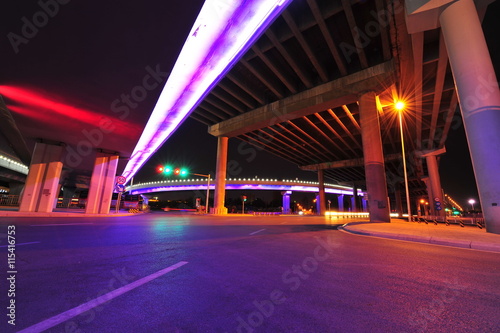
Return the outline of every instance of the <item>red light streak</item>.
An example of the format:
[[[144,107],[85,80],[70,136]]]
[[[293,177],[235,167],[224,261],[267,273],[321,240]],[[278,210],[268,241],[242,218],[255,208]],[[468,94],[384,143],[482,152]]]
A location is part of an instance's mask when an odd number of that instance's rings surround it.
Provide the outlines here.
[[[54,123],[61,127],[79,128],[84,127],[81,123],[95,126],[99,126],[104,121],[113,128],[113,134],[130,137],[139,135],[141,128],[136,125],[117,118],[112,116],[108,116],[104,114],[65,104],[57,101],[57,98],[51,98],[40,94],[32,90],[18,87],[1,85],[0,88],[0,94],[15,102],[18,105],[8,105],[9,109],[25,116],[45,122]]]

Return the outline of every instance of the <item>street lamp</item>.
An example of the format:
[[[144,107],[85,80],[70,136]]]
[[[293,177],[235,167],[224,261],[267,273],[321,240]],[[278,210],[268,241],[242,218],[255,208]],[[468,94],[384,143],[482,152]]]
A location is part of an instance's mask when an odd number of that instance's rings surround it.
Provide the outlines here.
[[[210,174],[204,175],[206,174],[201,174],[193,173],[193,175],[201,176],[202,177],[206,177],[207,179],[207,190],[206,201],[206,205],[205,209],[207,215],[208,213],[209,199],[210,181]]]
[[[394,106],[398,113],[400,132],[401,139],[402,155],[403,164],[404,172],[404,176],[406,196],[408,216],[408,222],[412,221],[411,214],[411,207],[409,191],[407,171],[406,162],[404,142],[403,127],[402,118],[402,114],[405,107],[405,103],[401,101],[396,101],[394,105]]]
[[[470,203],[472,207],[472,211],[474,211],[474,204],[477,202],[473,199],[471,199],[468,201],[469,205]]]

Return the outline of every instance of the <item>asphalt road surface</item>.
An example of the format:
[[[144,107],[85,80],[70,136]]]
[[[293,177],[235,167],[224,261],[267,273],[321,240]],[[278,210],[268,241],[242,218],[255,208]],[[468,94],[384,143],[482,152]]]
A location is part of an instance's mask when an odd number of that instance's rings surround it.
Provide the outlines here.
[[[337,230],[328,220],[306,217],[217,217],[175,214],[162,212],[129,217],[111,218],[4,218],[0,220],[1,313],[0,332],[322,332],[500,332],[500,254],[496,253],[353,235]],[[15,257],[8,258],[13,240]]]

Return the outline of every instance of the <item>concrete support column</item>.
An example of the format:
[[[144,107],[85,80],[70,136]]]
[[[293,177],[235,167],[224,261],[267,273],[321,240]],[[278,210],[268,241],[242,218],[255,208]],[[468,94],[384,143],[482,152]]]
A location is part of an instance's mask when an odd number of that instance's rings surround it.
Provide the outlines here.
[[[339,212],[343,212],[344,210],[344,196],[345,195],[342,194],[338,195],[338,208],[339,206],[338,210]]]
[[[425,215],[422,210],[422,205],[420,201],[420,199],[419,199],[415,201],[417,209],[417,216],[420,217],[424,215]]]
[[[314,202],[315,204],[316,214],[319,215],[320,215],[320,200],[319,193],[316,193]]]
[[[227,209],[225,206],[225,190],[226,180],[227,164],[228,142],[228,137],[218,137],[217,161],[216,164],[215,187],[214,204],[213,213],[216,214],[223,215],[227,214]]]
[[[449,57],[451,67],[457,91],[469,147],[487,232],[500,234],[500,173],[498,169],[500,162],[500,96],[499,87],[475,5],[473,0],[459,0],[450,4],[443,9],[440,18],[440,22]]]
[[[21,197],[21,201],[19,211],[24,212],[53,212],[54,202],[57,199],[59,181],[63,165],[60,161],[63,150],[63,146],[58,146],[41,143],[36,143],[32,158],[32,160],[23,193]]]
[[[350,211],[352,212],[356,212],[356,198],[353,194],[350,199]]]
[[[425,184],[427,189],[427,195],[428,199],[429,205],[428,205],[424,205],[426,206],[425,209],[426,214],[423,215],[431,215],[431,211],[430,213],[431,208],[430,205],[432,205],[433,195],[432,189],[429,177],[423,177],[422,180]]]
[[[324,182],[324,171],[325,170],[321,169],[317,171],[319,172],[318,173],[319,192],[318,197],[319,198],[318,213],[320,215],[325,215],[326,211],[325,187]]]
[[[95,160],[93,171],[91,178],[89,190],[86,207],[86,214],[109,214],[113,191],[115,186],[116,171],[118,163],[119,156],[100,153],[98,153]]]
[[[429,154],[425,156],[429,175],[429,181],[431,192],[433,196],[429,198],[429,203],[432,215],[436,216],[445,217],[444,205],[439,173],[437,159],[436,155]],[[437,205],[441,207],[441,210],[437,209]],[[439,201],[439,205],[435,204]]]
[[[376,101],[376,96],[373,90],[360,95],[359,100],[359,113],[363,147],[365,171],[366,183],[369,207],[370,222],[390,222],[390,214],[388,200],[387,184],[386,180],[384,159],[378,111]]]
[[[356,185],[354,183],[353,186],[353,197],[351,199],[351,207],[352,207],[351,211],[353,212],[357,212],[359,207],[358,206],[357,189]]]
[[[362,199],[362,206],[363,212],[367,212],[368,211],[367,208],[368,210],[367,205],[367,200],[363,199]]]
[[[283,210],[283,214],[290,214],[291,212],[290,203],[290,199],[291,191],[283,191],[282,194],[282,200]]]

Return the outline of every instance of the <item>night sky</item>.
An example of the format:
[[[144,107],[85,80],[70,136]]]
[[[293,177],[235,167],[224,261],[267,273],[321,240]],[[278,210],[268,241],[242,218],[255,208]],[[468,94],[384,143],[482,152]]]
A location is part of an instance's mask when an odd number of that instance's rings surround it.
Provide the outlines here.
[[[110,113],[110,104],[124,92],[129,92],[145,76],[145,67],[160,66],[164,72],[171,68],[203,2],[199,0],[188,1],[174,0],[167,1],[151,0],[139,2],[133,1],[110,2],[93,0],[85,1],[67,1],[27,43],[20,44],[16,53],[8,37],[11,32],[19,34],[25,17],[30,18],[41,9],[37,1],[10,1],[1,5],[0,16],[0,48],[1,52],[0,75],[0,86],[14,85],[28,88],[72,105],[83,106],[103,114]],[[152,158],[135,177],[135,182],[160,179],[155,170],[158,165],[168,163],[187,167],[193,172],[214,174],[217,139],[208,134],[206,126],[189,118]],[[463,127],[460,123],[451,129],[446,146],[447,152],[441,159],[440,169],[443,189],[465,207],[469,198],[478,198]],[[229,160],[237,165],[230,177],[297,178],[307,180],[316,180],[316,173],[299,170],[297,166],[264,151],[257,150],[255,156],[243,153],[251,146],[236,139],[229,139]],[[484,22],[485,35],[498,76],[500,71],[500,44],[496,27],[500,11],[500,4],[497,0],[490,7]],[[156,101],[161,89],[148,91],[148,97],[132,110],[127,121],[136,126],[143,126]],[[18,123],[28,122],[26,116],[12,112]],[[123,140],[125,145],[138,140],[137,133]],[[5,99],[8,105],[15,105],[16,101]]]

